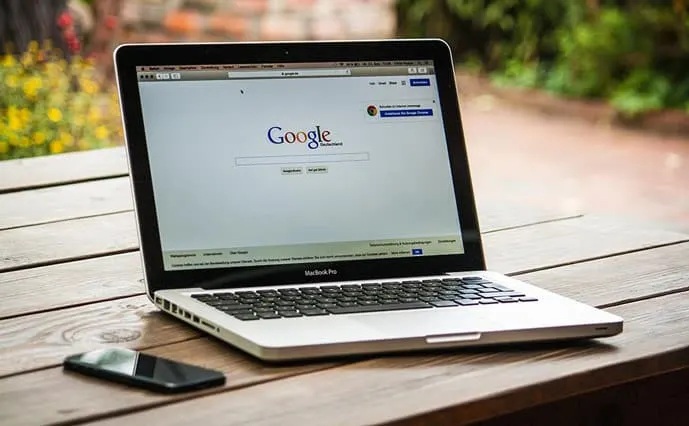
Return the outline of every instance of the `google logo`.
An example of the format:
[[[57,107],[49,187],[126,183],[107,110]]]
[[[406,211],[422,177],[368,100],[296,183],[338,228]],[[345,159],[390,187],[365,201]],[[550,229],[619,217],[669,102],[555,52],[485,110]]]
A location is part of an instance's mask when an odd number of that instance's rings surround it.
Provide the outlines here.
[[[282,128],[278,126],[275,126],[268,129],[267,136],[269,141],[274,144],[281,144],[286,143],[290,144],[297,143],[307,143],[308,148],[313,149],[317,149],[322,142],[331,142],[330,136],[331,132],[328,130],[322,130],[318,124],[314,130],[302,131],[304,130],[294,131],[289,131],[283,132]]]

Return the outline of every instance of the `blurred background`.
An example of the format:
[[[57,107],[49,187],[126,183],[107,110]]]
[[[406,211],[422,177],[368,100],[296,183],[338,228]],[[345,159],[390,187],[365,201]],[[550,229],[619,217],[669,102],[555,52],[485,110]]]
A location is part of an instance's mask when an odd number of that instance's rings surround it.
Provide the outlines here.
[[[537,95],[596,102],[589,109],[579,107],[580,114],[633,123],[665,112],[660,121],[670,121],[675,131],[682,130],[689,117],[689,13],[684,0],[0,0],[0,160],[83,150],[121,144],[117,99],[114,93],[111,55],[114,45],[123,42],[322,39],[350,39],[429,36],[444,38],[451,45],[458,67],[461,91],[501,94],[505,100],[515,93],[529,93],[521,101],[533,103]],[[555,109],[552,99],[543,109]]]
[[[674,229],[689,230],[689,12],[688,0],[0,0],[0,161],[122,146],[122,133],[111,59],[114,46],[123,42],[325,39],[360,39],[402,37],[442,37],[450,44],[455,58],[461,110],[479,211],[538,207],[568,215],[596,212],[661,221]],[[483,208],[499,202],[501,208]]]

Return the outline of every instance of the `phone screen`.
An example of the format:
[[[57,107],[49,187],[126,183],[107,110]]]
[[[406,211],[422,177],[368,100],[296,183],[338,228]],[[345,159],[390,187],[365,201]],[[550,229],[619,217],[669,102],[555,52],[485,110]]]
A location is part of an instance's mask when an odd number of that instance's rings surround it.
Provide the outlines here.
[[[219,372],[150,355],[131,350],[119,348],[97,350],[69,357],[65,360],[65,366],[71,369],[104,377],[129,377],[128,383],[135,384],[139,383],[168,388],[199,387],[203,385],[220,384],[224,382],[224,374]]]

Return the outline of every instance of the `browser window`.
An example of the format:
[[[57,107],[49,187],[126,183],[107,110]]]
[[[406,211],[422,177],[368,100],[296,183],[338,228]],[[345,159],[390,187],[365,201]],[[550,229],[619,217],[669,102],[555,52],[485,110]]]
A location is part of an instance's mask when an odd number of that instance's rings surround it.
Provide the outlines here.
[[[325,262],[458,254],[464,252],[433,65],[430,61],[377,62],[139,67],[137,71],[165,270]]]

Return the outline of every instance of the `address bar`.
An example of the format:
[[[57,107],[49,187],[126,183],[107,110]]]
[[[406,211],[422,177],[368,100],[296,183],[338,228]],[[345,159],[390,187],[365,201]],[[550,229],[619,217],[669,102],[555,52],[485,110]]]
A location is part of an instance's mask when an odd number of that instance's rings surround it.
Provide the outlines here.
[[[250,71],[228,71],[228,78],[279,78],[302,77],[333,76],[351,76],[351,69],[336,68],[334,69],[294,69],[272,70]]]

